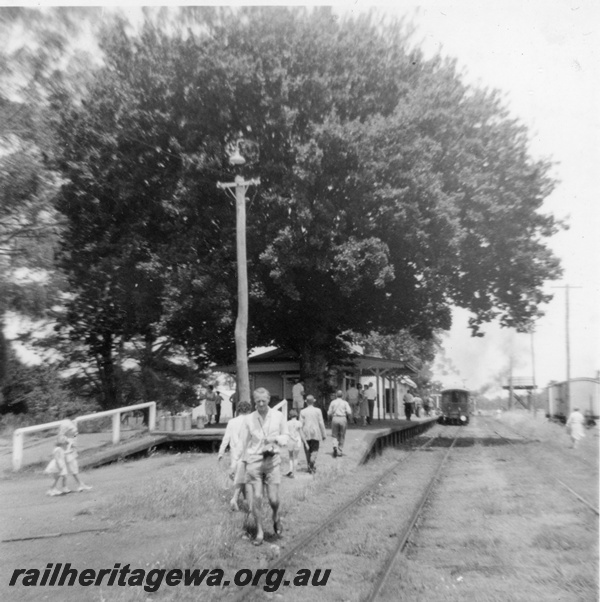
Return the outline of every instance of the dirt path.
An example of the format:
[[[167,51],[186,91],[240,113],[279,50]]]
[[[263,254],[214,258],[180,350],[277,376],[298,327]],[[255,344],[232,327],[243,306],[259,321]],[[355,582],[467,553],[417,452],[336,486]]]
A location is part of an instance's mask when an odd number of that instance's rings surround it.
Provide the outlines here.
[[[19,474],[4,473],[0,489],[0,503],[3,510],[0,525],[1,539],[22,539],[0,544],[0,600],[82,600],[82,589],[76,586],[51,590],[32,587],[8,588],[10,577],[16,568],[36,568],[41,571],[50,563],[69,563],[80,568],[111,568],[117,563],[146,569],[156,566],[220,566],[223,553],[238,568],[249,562],[260,561],[260,550],[251,558],[232,556],[226,542],[239,540],[243,518],[241,514],[232,515],[228,510],[229,482],[227,475],[227,459],[218,464],[215,455],[194,453],[170,454],[159,453],[147,459],[117,463],[83,473],[84,479],[94,487],[91,491],[47,498],[48,478],[39,471]],[[285,479],[282,487],[284,503],[288,509],[305,500],[316,488],[335,480],[340,472],[355,467],[366,448],[365,437],[373,429],[348,431],[345,457],[336,460],[332,458],[330,438],[324,443],[318,461],[319,471],[315,479],[304,471],[306,462],[302,459],[296,480]],[[85,599],[119,599],[123,593],[117,588],[84,589]],[[139,588],[133,588],[136,597]]]

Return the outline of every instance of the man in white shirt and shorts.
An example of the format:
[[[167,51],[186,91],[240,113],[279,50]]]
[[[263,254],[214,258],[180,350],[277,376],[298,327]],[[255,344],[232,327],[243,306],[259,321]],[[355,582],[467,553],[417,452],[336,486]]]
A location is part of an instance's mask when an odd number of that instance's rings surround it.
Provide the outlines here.
[[[253,541],[253,545],[262,545],[264,538],[264,533],[262,521],[262,510],[263,484],[267,490],[267,494],[272,511],[274,535],[282,535],[282,526],[279,517],[279,486],[281,482],[280,466],[281,462],[281,447],[286,447],[288,438],[287,421],[282,412],[269,408],[270,392],[262,387],[252,392],[256,410],[249,415],[245,421],[241,434],[242,447],[246,471],[245,476],[246,492],[248,503],[256,524],[256,536]]]

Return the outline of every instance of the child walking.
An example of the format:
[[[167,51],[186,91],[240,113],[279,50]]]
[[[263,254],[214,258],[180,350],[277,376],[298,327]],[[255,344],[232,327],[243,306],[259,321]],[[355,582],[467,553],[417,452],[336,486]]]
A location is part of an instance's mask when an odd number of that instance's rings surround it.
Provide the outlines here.
[[[302,424],[298,419],[298,414],[297,410],[293,409],[290,412],[290,419],[287,424],[289,436],[287,445],[289,456],[289,470],[286,476],[290,478],[295,478],[295,476],[297,461],[301,444],[306,447],[302,430]]]
[[[218,462],[223,458],[227,446],[229,446],[231,455],[230,476],[234,483],[234,489],[232,497],[230,501],[230,507],[232,511],[239,511],[239,498],[245,496],[245,466],[242,451],[241,433],[247,417],[250,413],[252,408],[249,402],[242,401],[237,404],[237,415],[228,421],[218,454]]]
[[[76,440],[78,433],[76,425],[71,420],[65,420],[59,429],[58,441],[66,444],[64,454],[64,458],[67,470],[74,478],[78,486],[77,491],[80,492],[91,490],[93,488],[85,484],[80,478],[77,457]],[[69,494],[70,490],[65,487],[64,492]]]
[[[55,478],[52,486],[46,493],[46,495],[53,496],[61,495],[67,492],[66,487],[66,482],[67,468],[65,460],[65,450],[67,446],[67,442],[61,439],[57,441],[52,453],[52,459],[46,467],[43,473],[51,475]],[[62,481],[62,489],[57,488],[59,481]]]

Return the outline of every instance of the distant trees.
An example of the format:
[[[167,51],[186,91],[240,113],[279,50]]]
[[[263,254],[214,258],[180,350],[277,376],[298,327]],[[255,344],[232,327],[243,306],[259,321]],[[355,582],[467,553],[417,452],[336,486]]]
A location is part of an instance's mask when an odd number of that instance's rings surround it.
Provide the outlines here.
[[[395,334],[383,335],[373,332],[366,336],[357,337],[357,342],[362,346],[365,354],[398,359],[409,362],[419,373],[415,376],[410,376],[420,389],[435,385],[432,380],[432,367],[441,343],[441,337],[435,332],[430,338],[422,339],[410,335],[407,331],[401,331]]]
[[[520,329],[537,315],[544,300],[543,281],[559,276],[559,264],[544,242],[559,226],[539,209],[553,187],[548,163],[530,158],[525,128],[511,119],[496,94],[464,85],[450,60],[425,60],[418,49],[412,50],[403,24],[379,22],[373,15],[339,19],[330,9],[243,8],[239,9],[182,9],[166,21],[148,21],[134,34],[121,22],[108,26],[101,43],[105,61],[80,99],[65,88],[55,99],[56,164],[64,179],[57,207],[68,223],[62,237],[62,262],[72,294],[65,320],[73,338],[85,342],[101,372],[106,405],[119,403],[119,352],[128,341],[142,340],[150,351],[159,343],[181,347],[201,363],[232,360],[235,298],[235,221],[232,204],[215,183],[234,177],[226,152],[242,133],[260,152],[241,172],[262,179],[248,202],[248,262],[250,285],[250,344],[275,344],[298,352],[305,380],[320,379],[328,362],[347,353],[346,342],[367,334],[392,335],[402,332],[425,342],[449,326],[452,303],[471,310],[473,332],[492,319]]]
[[[4,337],[4,314],[8,309],[35,318],[46,317],[49,308],[59,302],[64,283],[62,275],[57,272],[54,259],[63,219],[54,207],[54,199],[61,183],[59,174],[47,163],[55,143],[49,123],[51,94],[58,89],[68,86],[72,95],[84,84],[83,67],[86,63],[86,55],[83,51],[69,61],[68,49],[93,11],[73,8],[61,8],[48,11],[19,7],[0,7],[0,38],[3,43],[0,47],[0,405],[6,386],[14,390],[14,379],[10,374],[17,364],[8,360],[10,353]],[[14,402],[6,389],[6,404]]]

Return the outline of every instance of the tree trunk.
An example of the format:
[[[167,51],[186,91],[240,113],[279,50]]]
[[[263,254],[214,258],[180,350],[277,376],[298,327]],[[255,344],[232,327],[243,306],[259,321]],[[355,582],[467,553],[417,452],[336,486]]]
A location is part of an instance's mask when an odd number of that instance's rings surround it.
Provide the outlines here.
[[[4,385],[6,381],[8,374],[8,345],[4,336],[3,331],[4,325],[4,321],[0,318],[0,405],[2,405],[4,401],[3,392]]]
[[[111,409],[122,405],[122,398],[119,374],[120,367],[115,365],[113,354],[112,335],[107,335],[98,351],[96,357],[102,389],[103,395],[102,405],[104,409]]]
[[[316,400],[316,406],[322,410],[325,418],[329,403],[331,388],[327,380],[327,362],[323,353],[318,350],[315,346],[305,345],[300,354],[300,372],[305,384],[305,394],[314,396]]]
[[[155,376],[153,368],[153,348],[154,340],[151,336],[146,336],[144,342],[144,349],[141,354],[140,363],[140,378],[142,394],[143,402],[154,401],[156,387],[154,385]]]

